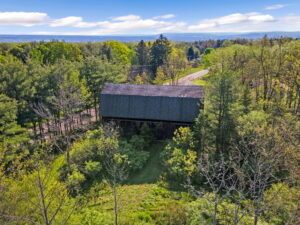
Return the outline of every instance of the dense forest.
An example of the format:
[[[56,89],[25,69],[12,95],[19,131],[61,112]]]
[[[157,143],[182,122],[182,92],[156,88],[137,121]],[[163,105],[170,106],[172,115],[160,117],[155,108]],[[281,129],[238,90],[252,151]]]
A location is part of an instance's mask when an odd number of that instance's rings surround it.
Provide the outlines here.
[[[177,225],[220,224],[289,225],[300,224],[300,41],[291,38],[250,40],[245,39],[190,42],[172,42],[162,35],[157,40],[149,42],[127,43],[112,41],[97,43],[35,42],[29,43],[0,43],[0,224],[43,224],[47,225],[66,224],[82,225],[115,224],[146,224]],[[105,82],[145,84],[157,85],[169,82],[175,85],[178,78],[205,68],[209,69],[209,73],[194,83],[205,87],[204,106],[192,126],[179,127],[169,139],[158,138],[156,129],[145,123],[138,130],[126,131],[115,123],[103,123],[99,112],[100,94]]]

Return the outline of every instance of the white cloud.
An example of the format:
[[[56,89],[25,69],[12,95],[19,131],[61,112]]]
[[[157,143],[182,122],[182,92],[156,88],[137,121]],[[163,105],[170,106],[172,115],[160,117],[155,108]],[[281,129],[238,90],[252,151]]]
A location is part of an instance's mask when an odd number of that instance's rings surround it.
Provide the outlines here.
[[[283,27],[288,31],[294,30],[295,31],[300,31],[300,16],[293,15],[289,15],[289,16],[284,17],[279,20],[279,26],[282,27]]]
[[[70,16],[71,17],[67,17],[59,19],[54,20],[49,23],[50,26],[53,27],[60,27],[67,26],[79,28],[90,28],[100,26],[105,24],[109,22],[105,21],[101,22],[84,22],[82,17],[78,17]]]
[[[260,23],[269,22],[275,21],[275,18],[273,16],[269,15],[252,15],[254,16],[249,16],[248,19],[248,21],[256,23]]]
[[[112,18],[111,21],[88,22],[84,22],[82,17],[67,17],[55,20],[50,23],[50,26],[55,27],[67,26],[71,27],[82,28],[87,28],[96,27],[100,29],[93,30],[86,32],[78,32],[81,34],[85,34],[87,33],[91,35],[112,34],[124,34],[134,32],[138,33],[142,30],[149,30],[159,28],[170,25],[171,24],[163,21],[152,19],[143,19],[139,16],[135,15],[128,15]]]
[[[173,23],[169,25],[163,27],[156,30],[157,33],[163,33],[180,32],[185,32],[186,30],[186,25],[188,25],[184,22],[176,22],[178,23]]]
[[[141,16],[133,15],[132,14],[130,15],[122,16],[113,18],[112,20],[115,21],[134,21],[142,19],[139,17]]]
[[[275,5],[271,5],[266,7],[265,10],[274,10],[286,7],[286,5],[281,4],[277,4]]]
[[[46,23],[48,17],[46,13],[32,12],[0,12],[0,25],[7,25],[5,26],[12,25],[29,26],[40,25]]]
[[[170,19],[175,17],[175,15],[173,14],[167,14],[165,15],[153,17],[153,19]]]
[[[57,19],[51,22],[50,25],[50,26],[54,27],[67,26],[76,26],[80,23],[82,22],[82,18],[80,17],[76,17],[70,16],[72,17],[67,17],[59,19]]]
[[[149,30],[148,33],[153,32],[153,29],[155,29],[163,27],[169,25],[169,23],[164,22],[151,19],[139,19],[137,20],[132,20],[116,22],[108,22],[104,24],[102,24],[100,29],[91,31],[89,33],[93,35],[117,34],[136,33],[140,33]]]
[[[189,32],[237,32],[242,31],[237,27],[239,26],[241,27],[246,24],[251,27],[254,24],[259,24],[269,22],[274,22],[275,18],[271,15],[267,14],[262,14],[255,12],[250,12],[252,13],[243,14],[239,13],[231,14],[226,16],[210,19],[206,19],[202,20],[197,24],[188,26],[187,28]]]

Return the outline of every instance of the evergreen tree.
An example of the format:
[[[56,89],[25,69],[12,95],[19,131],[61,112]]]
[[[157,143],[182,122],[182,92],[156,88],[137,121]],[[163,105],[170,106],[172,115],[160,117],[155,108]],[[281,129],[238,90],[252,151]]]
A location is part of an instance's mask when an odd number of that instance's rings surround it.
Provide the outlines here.
[[[200,149],[208,151],[212,150],[216,150],[217,153],[226,153],[230,145],[230,142],[235,132],[235,126],[236,118],[242,113],[240,109],[240,105],[238,104],[237,85],[236,79],[233,73],[229,71],[222,73],[213,75],[210,79],[206,88],[206,92],[204,105],[204,109],[201,113],[197,121],[197,130],[198,134],[195,134],[199,137],[200,145]]]
[[[144,65],[148,65],[149,61],[149,50],[147,46],[143,40],[141,40],[138,44],[136,48],[136,54],[138,58],[139,65],[146,66]]]
[[[194,59],[195,59],[195,53],[193,47],[191,47],[188,49],[187,56],[188,60],[190,61]]]
[[[0,164],[7,166],[14,160],[18,157],[20,157],[24,150],[24,145],[21,144],[28,141],[28,137],[26,133],[25,129],[18,125],[16,121],[17,117],[17,105],[16,101],[6,96],[7,95],[0,94]]]
[[[168,56],[171,53],[172,49],[171,44],[167,38],[162,35],[160,35],[158,39],[154,42],[151,48],[150,55],[150,62],[154,76],[153,79],[156,75],[157,69],[158,67],[163,65],[167,62]]]
[[[139,66],[138,67],[138,74],[142,74],[143,72],[148,71],[149,59],[149,49],[145,42],[142,39],[138,44],[136,48],[136,54],[138,61]]]

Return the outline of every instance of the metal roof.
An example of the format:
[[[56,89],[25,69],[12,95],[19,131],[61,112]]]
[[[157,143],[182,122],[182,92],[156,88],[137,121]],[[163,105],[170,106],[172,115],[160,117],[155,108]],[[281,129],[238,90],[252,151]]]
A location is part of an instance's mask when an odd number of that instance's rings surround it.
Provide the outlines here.
[[[106,83],[101,93],[101,94],[118,95],[124,95],[147,96],[161,96],[168,97],[199,98],[197,99],[205,97],[204,96],[203,86],[190,86],[176,85],[172,86],[168,85],[157,85],[135,84],[122,84]]]

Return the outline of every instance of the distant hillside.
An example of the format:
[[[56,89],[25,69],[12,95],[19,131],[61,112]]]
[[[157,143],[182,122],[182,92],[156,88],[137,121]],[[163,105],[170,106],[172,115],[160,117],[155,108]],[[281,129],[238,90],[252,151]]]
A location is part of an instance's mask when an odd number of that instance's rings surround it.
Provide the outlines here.
[[[266,35],[270,38],[290,37],[293,38],[300,38],[300,32],[257,32],[253,33],[184,33],[178,34],[180,33],[170,34],[165,34],[170,40],[179,41],[191,41],[206,40],[213,39],[211,40],[226,39],[234,39],[238,38],[253,39],[259,39],[265,36]]]
[[[0,42],[20,42],[43,41],[47,41],[56,40],[70,42],[100,42],[110,40],[114,40],[122,42],[136,42],[141,40],[150,41],[155,40],[159,35],[125,35],[103,36],[89,36],[67,35],[0,35]],[[209,40],[210,39],[215,40],[222,39],[220,40],[229,39],[243,38],[248,39],[257,39],[261,38],[265,35],[271,38],[288,37],[296,38],[300,38],[300,31],[298,32],[266,32],[244,33],[170,33],[164,34],[169,39],[175,41],[184,41],[188,42],[193,41]]]

